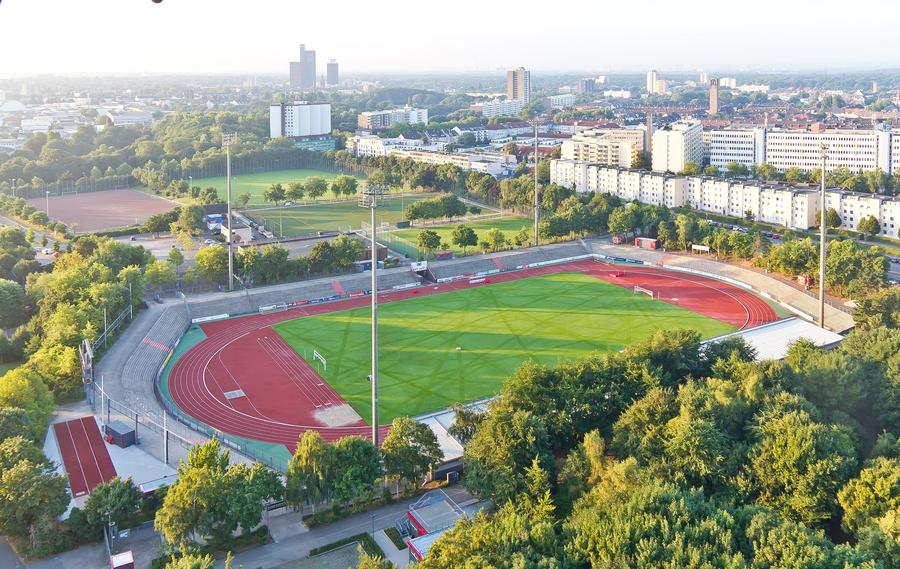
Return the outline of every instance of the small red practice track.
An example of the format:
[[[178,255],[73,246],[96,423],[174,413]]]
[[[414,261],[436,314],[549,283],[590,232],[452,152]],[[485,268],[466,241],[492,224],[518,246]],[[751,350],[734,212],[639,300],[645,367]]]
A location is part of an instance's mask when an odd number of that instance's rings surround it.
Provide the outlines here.
[[[168,387],[175,404],[187,414],[221,432],[256,440],[285,445],[292,452],[300,435],[309,428],[319,431],[324,439],[331,440],[350,435],[370,436],[370,428],[361,420],[341,426],[327,426],[316,420],[316,412],[346,403],[270,326],[278,322],[369,305],[369,297],[355,297],[325,304],[311,305],[285,311],[206,323],[200,326],[208,337],[191,348],[175,363],[168,379]],[[438,285],[378,294],[383,303],[560,272],[582,272],[627,288],[639,285],[658,293],[659,299],[743,329],[776,320],[776,314],[764,300],[741,288],[709,278],[643,266],[608,266],[590,260],[491,275],[488,283],[470,284],[468,279]],[[385,434],[387,425],[380,428]]]
[[[94,417],[89,416],[53,425],[60,451],[69,481],[73,496],[77,497],[89,494],[98,484],[108,482],[117,475]]]

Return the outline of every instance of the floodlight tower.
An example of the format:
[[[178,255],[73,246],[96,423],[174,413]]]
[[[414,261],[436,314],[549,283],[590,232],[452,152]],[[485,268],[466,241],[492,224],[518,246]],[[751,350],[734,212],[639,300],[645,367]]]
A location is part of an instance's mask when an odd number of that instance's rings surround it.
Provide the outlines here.
[[[825,274],[826,252],[826,239],[827,235],[826,220],[826,169],[827,147],[824,143],[820,145],[822,165],[821,170],[820,222],[820,255],[819,278],[819,326],[825,328]]]
[[[539,158],[538,157],[538,134],[539,116],[536,114],[533,122],[534,132],[534,161],[535,165],[534,178],[534,246],[537,247],[539,243],[539,227],[540,209],[539,194],[538,171]]]
[[[378,352],[377,329],[378,293],[377,282],[377,261],[376,214],[378,200],[383,198],[386,190],[385,186],[379,183],[369,182],[365,186],[357,201],[359,206],[369,208],[371,212],[371,225],[370,229],[371,245],[371,345],[371,373],[370,377],[371,385],[372,423],[372,441],[376,448],[379,444],[378,393]]]
[[[231,160],[230,147],[233,142],[235,142],[237,137],[235,133],[222,133],[223,145],[226,151],[226,182],[227,204],[227,219],[228,241],[228,290],[233,292],[233,245],[232,222],[232,204],[231,181]]]

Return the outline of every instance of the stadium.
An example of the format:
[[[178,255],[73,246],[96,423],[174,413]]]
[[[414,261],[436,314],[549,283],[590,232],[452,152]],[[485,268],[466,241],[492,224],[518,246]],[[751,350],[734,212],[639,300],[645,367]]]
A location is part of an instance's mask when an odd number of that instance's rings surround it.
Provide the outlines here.
[[[385,434],[391,420],[397,416],[431,417],[455,403],[478,401],[494,396],[517,367],[529,359],[549,366],[597,352],[620,350],[660,329],[691,328],[707,339],[760,330],[792,314],[785,306],[729,279],[690,269],[692,274],[659,262],[592,252],[580,244],[568,244],[433,264],[426,272],[413,273],[408,267],[385,271],[379,284],[380,433]],[[190,433],[216,436],[241,453],[283,470],[302,432],[315,428],[327,441],[350,435],[371,436],[369,275],[354,275],[297,286],[215,298],[170,307],[142,340],[140,349],[159,362],[153,396]]]

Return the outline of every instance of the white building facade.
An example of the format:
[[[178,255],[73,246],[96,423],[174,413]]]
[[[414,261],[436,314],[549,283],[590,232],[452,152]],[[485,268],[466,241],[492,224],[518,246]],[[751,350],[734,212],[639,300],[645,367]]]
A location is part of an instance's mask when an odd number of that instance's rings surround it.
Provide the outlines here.
[[[623,168],[577,160],[555,159],[550,164],[550,181],[583,192],[609,193],[625,200],[672,207],[688,206],[694,210],[736,217],[744,217],[749,214],[756,221],[801,230],[817,227],[819,222],[820,193],[813,188],[780,184],[770,184],[760,181],[746,181],[700,176],[681,176]],[[842,227],[855,230],[862,217],[874,216],[881,226],[881,235],[896,238],[900,229],[900,198],[887,196],[856,193],[833,188],[826,191],[826,208],[834,208],[842,218]]]
[[[281,137],[303,137],[329,135],[331,131],[331,105],[327,103],[317,103],[313,104],[302,102],[296,102],[270,106],[270,137],[274,138]]]
[[[523,104],[521,100],[515,99],[496,99],[489,102],[472,105],[470,109],[476,112],[480,112],[484,118],[489,118],[499,116],[516,116],[521,112]]]
[[[659,172],[679,172],[683,170],[687,162],[701,163],[703,159],[703,133],[702,124],[698,121],[689,121],[685,120],[675,122],[661,129],[655,131],[652,136],[652,170]]]

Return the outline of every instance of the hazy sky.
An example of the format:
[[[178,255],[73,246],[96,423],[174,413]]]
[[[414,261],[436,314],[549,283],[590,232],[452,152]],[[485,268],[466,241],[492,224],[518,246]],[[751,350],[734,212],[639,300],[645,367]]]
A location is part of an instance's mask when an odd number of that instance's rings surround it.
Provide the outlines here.
[[[328,58],[337,58],[343,71],[425,71],[494,72],[519,64],[538,71],[602,71],[643,70],[652,66],[661,70],[815,69],[900,67],[900,41],[897,30],[900,3],[895,0],[717,0],[651,0],[624,2],[597,0],[565,0],[553,2],[478,0],[389,0],[385,2],[345,0],[165,0],[159,5],[149,0],[0,0],[0,75],[44,73],[150,73],[183,72],[220,73],[287,72],[287,61],[295,59],[300,42],[316,50],[320,74]]]

